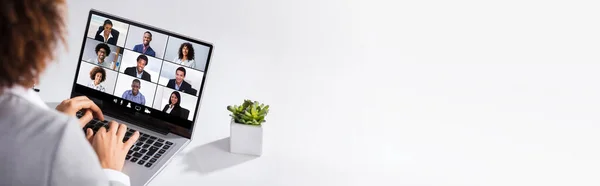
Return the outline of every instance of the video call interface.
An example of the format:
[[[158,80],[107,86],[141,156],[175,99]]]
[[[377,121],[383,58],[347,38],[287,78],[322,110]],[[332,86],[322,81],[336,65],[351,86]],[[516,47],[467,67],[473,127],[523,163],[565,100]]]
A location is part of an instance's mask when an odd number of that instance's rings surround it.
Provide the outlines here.
[[[129,102],[128,107],[132,105],[141,105],[158,110],[173,116],[182,118],[192,121],[196,108],[210,48],[204,45],[121,22],[96,15],[92,15],[89,25],[77,80],[77,84],[85,86],[101,92],[113,95]],[[149,109],[143,108],[145,112],[150,113]]]

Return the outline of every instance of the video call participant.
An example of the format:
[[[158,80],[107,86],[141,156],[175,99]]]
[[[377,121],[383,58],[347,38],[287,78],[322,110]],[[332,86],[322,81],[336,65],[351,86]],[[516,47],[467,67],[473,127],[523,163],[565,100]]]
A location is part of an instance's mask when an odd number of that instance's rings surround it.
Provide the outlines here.
[[[150,45],[150,43],[152,40],[152,34],[148,31],[146,31],[143,36],[142,40],[142,44],[139,44],[134,46],[133,51],[150,56],[155,57],[155,52]]]
[[[113,25],[111,21],[107,19],[104,22],[103,26],[101,26],[99,27],[97,33],[96,31],[95,40],[96,40],[113,45],[116,45],[119,35],[119,31],[115,29],[112,29]]]
[[[108,45],[104,43],[99,43],[95,48],[96,57],[88,60],[88,61],[96,64],[97,65],[105,67],[109,69],[115,69],[114,66],[114,64],[115,63],[106,61],[106,59],[111,52],[111,51]]]
[[[178,53],[178,57],[173,61],[178,64],[192,68],[196,68],[194,48],[193,47],[189,42],[185,42],[180,45]]]
[[[99,91],[105,92],[105,88],[103,84],[101,84],[105,81],[106,77],[106,71],[101,67],[95,66],[90,72],[90,82],[86,85],[89,87]]]
[[[122,94],[122,98],[141,105],[145,105],[146,100],[143,94],[139,92],[140,88],[141,88],[141,84],[140,80],[136,79],[135,78],[132,82],[131,86],[131,90],[127,90]]]
[[[186,69],[182,67],[178,67],[176,70],[176,74],[175,79],[170,79],[168,83],[167,82],[167,87],[170,88],[186,93],[194,95],[196,94],[196,90],[192,88],[190,84],[184,81],[184,79],[186,75]]]
[[[163,108],[163,112],[165,112],[171,115],[184,118],[187,118],[189,114],[189,110],[186,109],[180,106],[181,100],[181,96],[178,91],[173,91],[170,96],[169,103]]]
[[[138,56],[136,60],[137,62],[137,66],[133,67],[129,67],[125,69],[124,73],[131,76],[135,77],[140,78],[146,81],[151,81],[151,75],[143,69],[145,68],[145,67],[148,63],[148,57],[142,54]]]

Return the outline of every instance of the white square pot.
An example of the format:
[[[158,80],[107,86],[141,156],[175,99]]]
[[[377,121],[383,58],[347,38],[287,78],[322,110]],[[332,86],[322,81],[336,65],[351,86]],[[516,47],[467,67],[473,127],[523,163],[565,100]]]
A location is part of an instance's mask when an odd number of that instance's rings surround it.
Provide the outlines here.
[[[237,123],[232,119],[230,130],[230,152],[232,153],[261,156],[262,154],[262,143],[263,135],[262,126],[241,124]]]

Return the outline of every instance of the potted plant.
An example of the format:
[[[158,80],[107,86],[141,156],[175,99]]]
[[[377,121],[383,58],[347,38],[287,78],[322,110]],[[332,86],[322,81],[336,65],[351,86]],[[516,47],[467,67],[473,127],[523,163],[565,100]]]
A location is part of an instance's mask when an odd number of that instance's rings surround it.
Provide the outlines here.
[[[252,155],[262,155],[262,143],[263,135],[262,124],[266,122],[265,118],[269,111],[269,105],[265,105],[256,101],[246,99],[241,105],[233,105],[227,106],[227,110],[231,112],[230,117],[231,115],[230,142],[230,152],[234,153]]]

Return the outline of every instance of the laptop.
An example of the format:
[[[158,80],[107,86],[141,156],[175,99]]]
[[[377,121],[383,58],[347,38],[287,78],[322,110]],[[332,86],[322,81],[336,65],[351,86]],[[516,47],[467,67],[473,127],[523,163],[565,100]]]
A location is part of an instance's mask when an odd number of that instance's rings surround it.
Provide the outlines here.
[[[213,47],[210,43],[114,15],[92,9],[89,13],[72,89],[71,97],[86,96],[93,100],[102,110],[106,121],[93,120],[83,128],[90,128],[96,131],[101,127],[107,127],[109,121],[127,124],[128,128],[126,141],[134,131],[139,131],[141,135],[133,147],[129,150],[123,170],[130,178],[132,185],[147,185],[169,162],[175,155],[191,142],[193,129],[197,123],[197,117]]]

